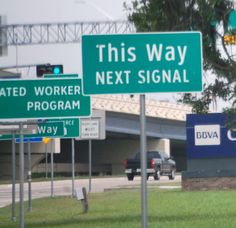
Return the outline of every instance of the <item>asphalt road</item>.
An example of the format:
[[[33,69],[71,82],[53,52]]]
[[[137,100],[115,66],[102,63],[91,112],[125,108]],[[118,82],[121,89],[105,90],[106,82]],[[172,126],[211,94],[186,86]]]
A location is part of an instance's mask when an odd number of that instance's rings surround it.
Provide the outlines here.
[[[128,181],[126,177],[107,177],[105,178],[95,178],[91,180],[91,192],[102,192],[114,189],[129,188],[141,188],[141,177],[135,177],[133,181]],[[47,197],[51,197],[51,182],[49,178],[49,181],[41,182],[32,182],[32,199],[39,198]],[[61,181],[53,181],[53,196],[72,195],[72,180],[63,180]],[[12,200],[12,187],[11,183],[6,185],[0,185],[0,208],[5,206],[11,204]],[[159,187],[163,188],[167,187],[169,183],[177,183],[180,187],[181,181],[181,176],[177,175],[175,180],[170,180],[166,177],[162,177],[159,181],[152,180],[151,176],[147,182],[147,187]],[[88,192],[89,186],[89,179],[75,179],[75,188],[81,187],[85,187]],[[24,183],[24,200],[27,201],[28,199],[28,183]],[[19,200],[19,184],[16,184],[16,202],[20,201]]]

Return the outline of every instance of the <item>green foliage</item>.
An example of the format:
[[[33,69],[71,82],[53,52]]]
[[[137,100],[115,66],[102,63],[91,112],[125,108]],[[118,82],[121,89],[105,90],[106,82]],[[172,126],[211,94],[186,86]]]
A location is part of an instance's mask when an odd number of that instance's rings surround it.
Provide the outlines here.
[[[235,131],[236,127],[236,108],[229,108],[231,109],[226,109],[223,111],[227,114],[226,127],[230,129],[234,129]]]
[[[182,97],[181,101],[193,105],[193,111],[200,113],[205,113],[209,111],[209,105],[218,97],[226,101],[229,99],[235,101],[236,90],[235,86],[236,64],[234,58],[234,54],[230,53],[230,47],[224,44],[224,34],[233,33],[236,31],[228,31],[228,24],[230,12],[233,10],[233,1],[226,0],[165,0],[134,0],[131,6],[124,5],[129,13],[129,20],[135,24],[137,32],[179,31],[187,31],[194,30],[202,32],[203,50],[203,62],[204,70],[210,70],[216,77],[216,81],[205,86],[201,97],[187,94]],[[212,81],[212,79],[208,80],[208,77],[205,81]]]

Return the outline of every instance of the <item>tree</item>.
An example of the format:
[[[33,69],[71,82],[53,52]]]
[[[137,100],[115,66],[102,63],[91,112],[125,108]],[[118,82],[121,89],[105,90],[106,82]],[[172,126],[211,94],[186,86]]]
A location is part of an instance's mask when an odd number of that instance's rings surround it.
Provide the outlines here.
[[[230,112],[236,112],[236,59],[234,59],[234,53],[231,53],[232,49],[232,45],[223,41],[227,34],[231,36],[231,39],[235,39],[235,45],[236,43],[236,31],[228,29],[229,25],[230,16],[234,9],[234,5],[232,1],[222,0],[134,0],[131,6],[124,4],[129,13],[129,20],[134,23],[138,32],[171,31],[189,31],[194,30],[202,32],[203,41],[203,66],[205,71],[211,71],[215,78],[214,80],[210,79],[211,83],[204,84],[204,89],[200,97],[189,93],[184,94],[180,101],[193,105],[193,111],[199,113],[207,113],[209,110],[209,105],[218,97],[226,101],[232,101],[232,107],[230,107]]]

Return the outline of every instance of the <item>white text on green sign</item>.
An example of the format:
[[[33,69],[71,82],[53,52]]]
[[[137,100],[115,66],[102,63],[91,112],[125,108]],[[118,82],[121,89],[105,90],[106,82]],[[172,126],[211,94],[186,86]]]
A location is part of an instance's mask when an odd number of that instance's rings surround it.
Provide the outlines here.
[[[58,119],[58,121],[62,121],[64,124],[64,133],[63,137],[59,137],[62,138],[75,138],[80,136],[80,119],[78,118],[70,118],[68,119]],[[56,120],[52,120],[50,121],[49,119],[49,122],[54,121]]]
[[[90,96],[82,96],[81,79],[75,78],[57,78],[55,79],[45,79],[23,80],[4,80],[0,81],[0,107],[4,107],[0,113],[0,119],[26,119],[34,118],[41,119],[73,117],[85,116],[89,116],[91,112],[90,101]]]
[[[176,32],[174,33],[161,33],[109,35],[86,35],[82,37],[83,76],[84,94],[101,94],[124,93],[166,92],[177,92],[202,91],[202,53],[201,34],[198,32]]]
[[[38,124],[38,128],[37,137],[59,137],[64,135],[64,124],[61,120],[61,122],[57,121],[59,122],[52,122],[40,123]],[[36,136],[31,136],[34,137]]]

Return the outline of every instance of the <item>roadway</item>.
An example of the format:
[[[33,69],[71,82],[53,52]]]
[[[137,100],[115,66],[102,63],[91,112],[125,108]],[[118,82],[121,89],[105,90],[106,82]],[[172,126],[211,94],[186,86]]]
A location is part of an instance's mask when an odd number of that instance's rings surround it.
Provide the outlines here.
[[[107,177],[105,178],[95,178],[91,180],[91,192],[102,192],[114,189],[131,188],[140,188],[141,184],[141,177],[135,177],[133,181],[128,181],[126,177]],[[51,182],[49,178],[49,181],[37,182],[33,182],[31,187],[32,191],[32,199],[47,197],[51,197]],[[61,180],[59,181],[53,181],[53,196],[72,195],[72,180]],[[12,184],[6,184],[4,185],[0,185],[0,208],[11,204],[12,200]],[[167,187],[171,183],[176,183],[179,187],[181,184],[181,176],[177,175],[174,181],[170,181],[167,177],[163,177],[158,181],[153,180],[151,176],[147,182],[147,187],[156,187],[163,188]],[[88,192],[89,186],[89,179],[75,179],[75,188],[81,187],[85,187]],[[24,183],[24,201],[28,200],[28,183]],[[19,200],[19,184],[16,184],[16,202],[20,201]]]

